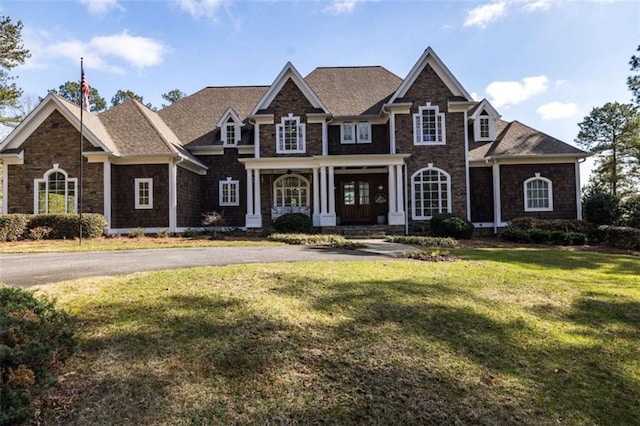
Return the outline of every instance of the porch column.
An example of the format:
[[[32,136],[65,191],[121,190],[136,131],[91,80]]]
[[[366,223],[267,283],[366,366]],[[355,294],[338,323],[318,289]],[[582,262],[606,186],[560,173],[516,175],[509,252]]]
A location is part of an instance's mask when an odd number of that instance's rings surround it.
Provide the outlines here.
[[[312,218],[314,226],[320,226],[320,192],[319,183],[318,168],[313,168],[313,213]]]
[[[260,172],[256,169],[247,169],[247,213],[245,217],[246,228],[262,228],[260,192]]]
[[[255,200],[254,202],[255,210],[254,214],[259,217],[261,217],[261,199],[260,176],[260,170],[256,169],[254,172],[254,194]]]
[[[335,204],[335,186],[334,171],[334,167],[330,165],[329,170],[329,189],[328,187],[329,193],[329,205],[328,214],[335,217],[336,213]]]
[[[253,179],[252,181],[253,176],[252,169],[246,169],[247,175],[246,182],[247,190],[247,215],[254,215],[253,183]]]
[[[493,187],[494,207],[494,233],[497,234],[499,225],[502,221],[501,214],[501,207],[500,178],[500,165],[495,161],[492,166]]]
[[[111,227],[111,163],[109,159],[106,159],[103,164],[103,189],[104,187],[103,201],[104,215],[107,223],[107,227],[106,231],[108,235]],[[6,198],[7,192],[4,192]]]
[[[168,164],[169,170],[169,198],[170,202],[169,209],[169,228],[170,232],[176,232],[177,220],[177,165],[172,162]]]
[[[397,187],[395,181],[395,171],[393,166],[388,166],[388,181],[389,203],[389,214],[397,212],[396,203],[396,195]]]
[[[320,214],[323,215],[327,214],[327,188],[326,171],[326,167],[322,166],[320,169],[320,187],[321,203]]]
[[[404,198],[402,165],[395,165],[396,173],[396,190],[397,206],[396,211],[400,213],[404,213]]]
[[[405,223],[404,203],[403,190],[403,183],[402,166],[398,165],[392,166],[388,166],[389,184],[389,210],[387,223],[390,225],[404,225]]]

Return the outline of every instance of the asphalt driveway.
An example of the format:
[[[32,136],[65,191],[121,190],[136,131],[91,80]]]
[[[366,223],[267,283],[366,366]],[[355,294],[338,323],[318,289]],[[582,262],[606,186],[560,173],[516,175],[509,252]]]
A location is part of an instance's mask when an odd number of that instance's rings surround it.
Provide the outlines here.
[[[0,254],[0,283],[15,286],[25,287],[85,277],[118,275],[143,271],[171,269],[188,267],[273,262],[383,259],[398,255],[403,249],[401,245],[377,242],[373,242],[362,250],[346,250],[323,247],[301,246],[220,247],[167,249],[118,251],[57,253],[13,254]]]

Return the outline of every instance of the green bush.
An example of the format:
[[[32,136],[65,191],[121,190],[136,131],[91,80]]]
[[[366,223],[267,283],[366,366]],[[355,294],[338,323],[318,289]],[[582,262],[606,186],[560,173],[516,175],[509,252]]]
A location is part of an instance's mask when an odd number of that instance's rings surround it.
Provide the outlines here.
[[[499,234],[501,238],[512,242],[527,243],[531,243],[531,238],[529,234],[528,229],[523,229],[515,227],[508,227],[503,230]]]
[[[604,192],[595,192],[584,197],[583,202],[583,212],[585,220],[598,225],[610,225],[616,223],[620,215],[619,206],[619,199],[614,195]]]
[[[142,228],[138,227],[138,228],[131,229],[127,234],[129,238],[142,238],[145,236],[144,231]]]
[[[182,237],[187,238],[193,238],[197,236],[198,235],[198,231],[192,228],[188,228],[182,232]]]
[[[640,229],[640,194],[636,194],[631,196],[622,202],[620,206],[620,224],[624,226]]]
[[[165,229],[158,231],[155,236],[157,238],[166,239],[164,238],[169,238],[171,234],[170,233],[168,229]]]
[[[557,237],[552,237],[552,242],[559,244],[564,244],[561,241],[567,238],[578,238],[578,240],[585,238],[591,243],[598,243],[602,238],[597,225],[583,220],[567,219],[540,219],[529,217],[521,217],[510,220],[510,226],[501,233],[502,237],[507,240],[521,242],[531,242],[528,233],[519,232],[515,229],[526,231],[532,229],[540,229],[550,231],[561,231],[562,233],[581,234],[581,237],[569,237],[564,234],[561,238],[559,233],[553,234]],[[582,243],[573,243],[573,245],[579,245]]]
[[[328,245],[334,247],[350,249],[354,249],[362,247],[362,244],[347,240],[342,235],[328,234],[297,234],[273,233],[267,238],[271,241],[281,242],[293,245]]]
[[[29,221],[29,215],[23,214],[9,214],[0,216],[0,242],[15,241],[23,238],[27,230],[27,225]]]
[[[552,244],[563,245],[583,245],[587,243],[588,239],[586,234],[579,232],[557,230],[543,229],[539,228],[523,229],[512,226],[505,229],[500,233],[500,237],[508,241],[523,243]]]
[[[31,240],[38,241],[46,238],[50,233],[51,232],[51,228],[47,227],[37,227],[29,229],[29,237]]]
[[[472,223],[461,217],[450,213],[440,213],[434,215],[430,221],[431,233],[437,237],[449,237],[457,239],[470,239],[473,234],[474,227]]]
[[[79,237],[80,215],[76,214],[57,214],[55,215],[32,215],[27,226],[28,229],[43,227],[51,228],[51,232],[47,235],[49,239],[71,239]],[[95,238],[103,235],[107,223],[103,215],[92,213],[83,213],[82,218],[82,234],[84,238]]]
[[[447,237],[435,237],[413,236],[386,236],[385,241],[394,243],[416,245],[427,247],[457,247],[457,242],[455,239]]]
[[[30,419],[34,413],[33,400],[55,382],[54,370],[59,363],[67,359],[75,347],[74,328],[71,318],[63,311],[57,309],[52,301],[47,299],[36,299],[31,292],[9,287],[0,287],[0,425],[23,423]]]
[[[599,228],[604,233],[604,241],[609,245],[613,247],[630,250],[640,250],[640,229],[624,227],[604,225]]]
[[[274,228],[280,233],[289,233],[310,234],[313,230],[313,225],[311,217],[301,213],[289,213],[278,217],[274,222]]]

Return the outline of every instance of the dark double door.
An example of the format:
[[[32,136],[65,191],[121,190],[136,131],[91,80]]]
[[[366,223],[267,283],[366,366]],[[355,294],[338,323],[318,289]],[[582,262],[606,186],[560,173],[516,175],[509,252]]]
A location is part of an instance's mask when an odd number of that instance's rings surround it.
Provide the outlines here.
[[[346,225],[351,224],[369,224],[374,223],[373,194],[372,180],[364,178],[353,178],[343,177],[340,182],[339,189],[341,222]]]

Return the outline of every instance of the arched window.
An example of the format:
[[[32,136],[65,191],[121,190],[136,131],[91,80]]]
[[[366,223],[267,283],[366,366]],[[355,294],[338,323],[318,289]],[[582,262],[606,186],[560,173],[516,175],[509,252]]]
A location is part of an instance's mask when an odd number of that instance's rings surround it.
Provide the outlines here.
[[[524,212],[543,211],[553,211],[553,197],[552,184],[551,180],[540,176],[540,173],[536,173],[535,176],[524,181]]]
[[[77,178],[69,178],[67,173],[56,164],[54,164],[54,168],[46,172],[42,179],[34,179],[34,214],[64,214],[77,212],[77,195],[76,191],[77,185]]]
[[[284,175],[275,180],[274,185],[274,208],[272,212],[272,217],[275,218],[283,214],[290,213],[300,213],[309,214],[310,210],[310,190],[309,192],[310,185],[308,180],[299,175],[291,174],[293,175]]]
[[[412,218],[415,220],[429,220],[435,213],[451,212],[451,202],[450,175],[442,170],[429,165],[429,167],[421,169],[414,173],[411,179],[412,189]]]

